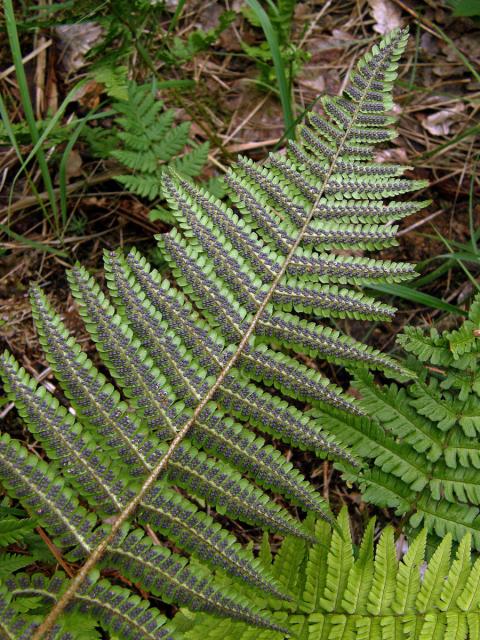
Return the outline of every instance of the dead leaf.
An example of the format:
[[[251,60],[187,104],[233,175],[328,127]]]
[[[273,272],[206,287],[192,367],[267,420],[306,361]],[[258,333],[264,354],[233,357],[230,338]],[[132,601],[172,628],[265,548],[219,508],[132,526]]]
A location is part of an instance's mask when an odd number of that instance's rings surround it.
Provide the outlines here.
[[[60,25],[55,28],[63,66],[67,72],[76,71],[86,64],[85,56],[100,39],[103,34],[103,29],[98,23],[92,22],[82,22],[75,24],[70,24]]]
[[[384,35],[392,30],[403,26],[403,22],[400,10],[391,0],[368,0],[371,10],[372,16],[375,22],[373,29],[378,33]]]
[[[94,80],[90,80],[81,86],[74,94],[73,99],[78,102],[83,106],[89,109],[96,108],[100,102],[101,95],[104,91],[104,85],[99,83]]]
[[[380,150],[376,152],[374,157],[375,161],[381,163],[386,162],[390,162],[408,165],[408,155],[406,149],[402,147],[394,147],[396,148],[386,149]]]
[[[420,39],[420,43],[422,50],[432,56],[438,54],[439,48],[437,41],[430,33],[426,32],[421,35]]]
[[[175,12],[178,6],[179,2],[179,0],[166,0],[165,5],[166,10],[172,13]]]
[[[448,135],[450,132],[450,128],[459,114],[463,112],[466,106],[463,103],[459,102],[450,108],[441,110],[426,117],[422,121],[422,126],[432,135]]]
[[[303,86],[313,91],[318,95],[324,93],[325,89],[325,79],[323,75],[318,74],[318,75],[308,78],[303,78],[299,79],[299,83]]]
[[[82,176],[82,159],[79,153],[75,148],[70,153],[67,159],[66,166],[66,175],[67,181],[74,177]]]

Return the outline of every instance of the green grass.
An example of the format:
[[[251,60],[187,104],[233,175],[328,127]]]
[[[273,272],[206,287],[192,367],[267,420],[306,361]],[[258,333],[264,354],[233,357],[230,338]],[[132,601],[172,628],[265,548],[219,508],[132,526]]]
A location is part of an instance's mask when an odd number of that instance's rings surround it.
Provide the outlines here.
[[[44,214],[59,235],[60,231],[60,221],[59,210],[51,176],[42,146],[38,144],[40,137],[29,92],[28,85],[22,58],[12,0],[4,0],[4,11],[7,34],[17,78],[20,95],[20,100],[35,151],[34,155],[39,167],[45,188],[49,195],[49,202],[50,210],[44,207]],[[2,118],[5,118],[6,110],[2,99]],[[14,145],[18,154],[18,145]],[[24,162],[23,167],[28,163]]]
[[[288,139],[294,137],[294,133],[295,125],[292,104],[292,97],[291,88],[288,82],[283,58],[280,49],[278,35],[268,15],[257,0],[246,0],[246,2],[254,13],[261,25],[271,52],[283,114],[285,130],[285,135]]]

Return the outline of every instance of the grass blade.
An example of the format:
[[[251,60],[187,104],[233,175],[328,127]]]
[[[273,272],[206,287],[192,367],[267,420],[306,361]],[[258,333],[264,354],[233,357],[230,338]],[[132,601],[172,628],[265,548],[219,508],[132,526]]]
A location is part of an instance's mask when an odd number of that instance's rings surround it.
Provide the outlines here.
[[[287,82],[284,65],[279,46],[277,34],[272,24],[268,15],[257,0],[245,0],[255,14],[262,27],[272,55],[275,72],[277,79],[281,103],[283,111],[284,121],[286,132],[285,134],[288,139],[294,137],[294,121],[291,100],[291,93]]]
[[[458,315],[467,316],[467,312],[437,297],[422,292],[408,286],[396,284],[392,285],[388,284],[380,284],[370,287],[371,290],[397,297],[405,299],[411,302],[415,302],[424,306]]]
[[[39,135],[31,101],[25,71],[23,64],[12,0],[4,0],[4,9],[6,28],[19,88],[22,105],[32,141],[34,145],[38,142]],[[45,156],[42,148],[37,148],[36,157],[49,199],[53,215],[54,224],[58,233],[59,225],[58,209],[53,187],[52,181]],[[50,219],[50,214],[47,213],[47,218]]]
[[[25,236],[18,234],[7,227],[7,226],[0,223],[0,230],[8,236],[26,246],[41,252],[50,253],[62,257],[67,258],[68,256],[64,251],[56,249],[48,245],[31,239]]]

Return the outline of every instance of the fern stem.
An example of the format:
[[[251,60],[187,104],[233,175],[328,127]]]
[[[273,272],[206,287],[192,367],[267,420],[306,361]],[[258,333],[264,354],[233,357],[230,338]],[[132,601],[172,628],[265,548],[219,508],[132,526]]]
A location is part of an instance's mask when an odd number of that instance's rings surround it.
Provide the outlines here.
[[[224,382],[226,377],[243,353],[276,289],[282,279],[306,232],[314,216],[321,199],[324,195],[329,180],[333,174],[339,157],[342,153],[346,142],[365,101],[372,83],[376,80],[373,72],[369,77],[363,92],[356,105],[349,123],[340,139],[326,175],[303,225],[264,297],[248,328],[235,351],[223,367],[214,383],[196,407],[189,419],[178,432],[170,444],[166,453],[150,474],[143,484],[140,490],[113,522],[109,533],[92,552],[78,573],[72,580],[67,589],[59,599],[35,633],[31,640],[41,640],[52,628],[61,613],[71,601],[89,573],[101,559],[107,550],[109,545],[122,526],[135,511],[145,496],[165,469],[174,453],[206,406]],[[391,53],[386,46],[381,60]],[[400,30],[399,34],[405,33]]]

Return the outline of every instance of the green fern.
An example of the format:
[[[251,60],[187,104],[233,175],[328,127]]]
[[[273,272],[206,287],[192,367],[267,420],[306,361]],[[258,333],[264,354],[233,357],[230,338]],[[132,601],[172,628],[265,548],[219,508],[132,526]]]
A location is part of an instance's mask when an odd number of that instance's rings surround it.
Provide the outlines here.
[[[425,566],[426,530],[421,531],[399,562],[393,528],[387,527],[382,531],[375,551],[374,546],[375,521],[371,519],[358,549],[353,545],[347,512],[344,507],[338,518],[339,531],[330,532],[324,522],[318,521],[315,530],[317,542],[308,548],[289,538],[284,541],[273,563],[264,553],[264,561],[270,565],[272,573],[296,596],[294,602],[263,602],[276,610],[275,619],[289,629],[289,636],[301,640],[370,640],[390,638],[407,638],[411,640],[475,640],[478,636],[480,621],[480,559],[472,563],[470,549],[471,539],[468,534],[461,541],[455,559],[451,559],[452,537],[448,534],[435,550],[429,564]],[[284,633],[267,630],[261,632],[242,622],[233,621],[220,624],[212,615],[181,611],[174,620],[186,640],[284,640]]]
[[[40,522],[68,563],[84,563],[76,579],[68,582],[34,639],[49,630],[97,564],[114,569],[145,591],[166,601],[276,629],[277,622],[235,590],[212,578],[212,569],[220,569],[237,581],[276,597],[291,597],[262,563],[217,522],[216,512],[268,530],[311,541],[311,528],[273,500],[266,490],[282,494],[289,503],[334,522],[328,506],[302,474],[255,431],[265,432],[290,445],[356,464],[354,457],[323,430],[322,422],[298,408],[305,402],[317,410],[330,406],[361,416],[360,406],[309,363],[307,356],[320,356],[333,363],[361,363],[403,376],[401,363],[311,318],[389,319],[395,310],[360,293],[356,286],[375,281],[401,281],[415,274],[411,266],[345,254],[344,248],[369,250],[394,243],[395,227],[386,224],[425,205],[392,199],[425,184],[400,178],[403,168],[372,163],[373,143],[390,139],[388,108],[397,62],[408,38],[405,31],[394,31],[362,59],[342,98],[324,98],[327,121],[312,113],[299,133],[304,145],[291,145],[288,156],[273,154],[262,168],[242,158],[226,179],[238,209],[234,211],[172,169],[163,173],[162,188],[178,227],[158,238],[171,274],[165,279],[133,249],[127,257],[114,251],[105,255],[107,294],[79,264],[68,273],[70,289],[107,374],[98,369],[71,335],[38,285],[31,292],[34,321],[50,367],[64,393],[65,404],[35,382],[9,353],[2,356],[0,370],[7,392],[45,456],[41,459],[6,434],[0,437],[0,478],[4,489]],[[145,97],[139,107],[147,109],[141,123],[156,120],[156,136],[148,153],[143,148],[143,130],[130,130],[128,109],[125,116],[125,141],[137,148],[141,171],[155,170],[155,161],[181,149],[173,137],[167,155],[164,138],[173,116],[164,114],[155,120],[160,107]],[[208,515],[199,505],[215,509]]]
[[[415,531],[424,525],[432,535],[441,538],[448,532],[459,542],[467,532],[472,536],[474,547],[480,551],[480,446],[477,439],[480,429],[480,391],[478,365],[480,350],[480,296],[477,296],[471,307],[468,318],[459,329],[440,334],[433,328],[428,334],[417,328],[407,327],[398,342],[412,355],[408,363],[417,373],[419,379],[404,388],[397,385],[379,386],[368,372],[357,373],[356,387],[362,398],[360,405],[374,420],[350,418],[346,422],[340,414],[323,414],[324,422],[342,440],[354,444],[353,451],[367,460],[364,470],[347,472],[347,477],[360,482],[366,500],[384,506],[396,507],[399,514],[408,514],[410,527]]]
[[[151,200],[158,198],[161,194],[162,175],[166,167],[174,168],[187,176],[197,176],[205,164],[208,154],[208,142],[196,146],[189,137],[190,122],[183,122],[177,126],[173,126],[175,114],[173,109],[164,110],[163,101],[156,100],[151,85],[140,86],[131,81],[128,87],[128,99],[114,103],[116,114],[116,124],[119,128],[118,137],[122,148],[111,151],[111,155],[129,170],[129,174],[118,176],[116,179],[132,192]],[[186,145],[190,147],[190,151],[184,152]]]
[[[81,133],[95,155],[102,157],[113,157],[129,172],[115,177],[129,190],[150,200],[157,200],[162,194],[162,175],[166,168],[172,168],[189,177],[194,177],[200,174],[207,160],[209,143],[195,144],[190,136],[190,122],[184,122],[174,127],[175,113],[173,109],[165,109],[164,103],[156,98],[154,88],[151,84],[139,85],[132,81],[125,86],[115,85],[114,89],[119,95],[125,93],[125,97],[112,105],[114,113],[114,126],[110,131],[100,127],[86,127]],[[102,82],[113,85],[120,71],[104,68],[105,73],[99,78]]]
[[[0,581],[10,576],[12,573],[30,565],[34,561],[34,557],[29,553],[26,543],[30,538],[35,526],[35,518],[21,517],[26,514],[20,510],[2,504],[0,507]],[[16,552],[12,553],[8,549],[11,545],[15,545]]]

